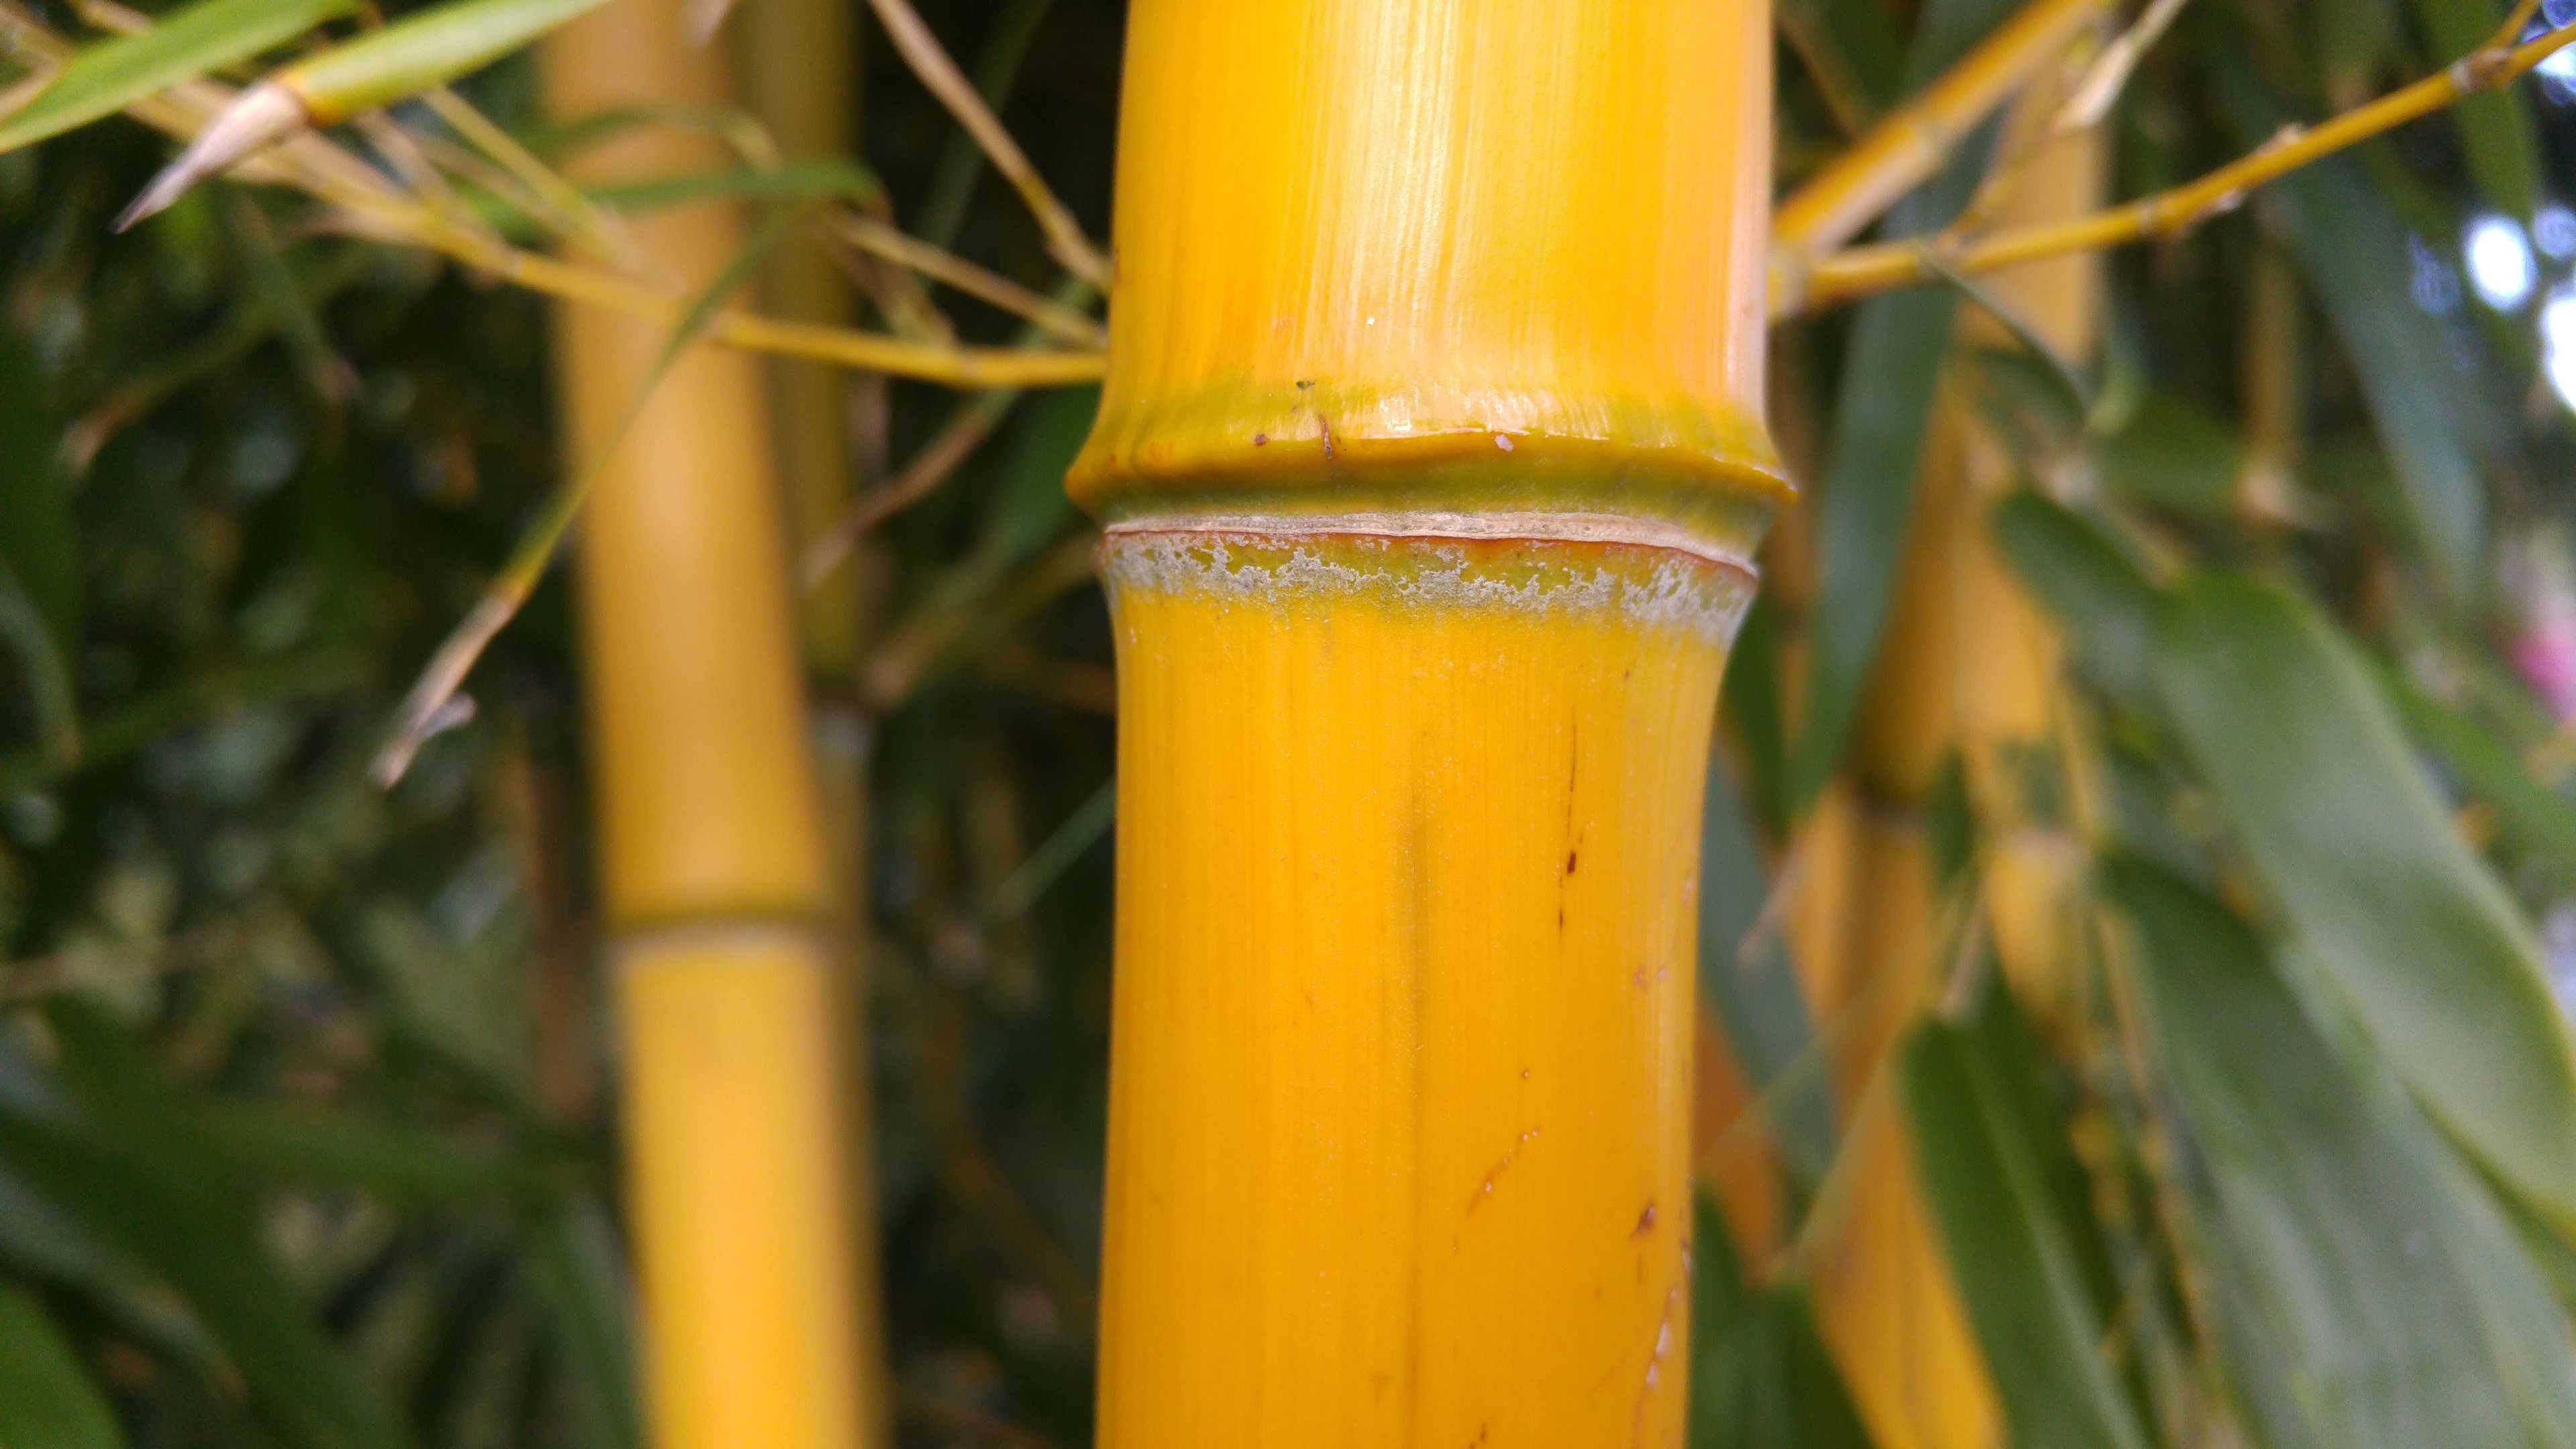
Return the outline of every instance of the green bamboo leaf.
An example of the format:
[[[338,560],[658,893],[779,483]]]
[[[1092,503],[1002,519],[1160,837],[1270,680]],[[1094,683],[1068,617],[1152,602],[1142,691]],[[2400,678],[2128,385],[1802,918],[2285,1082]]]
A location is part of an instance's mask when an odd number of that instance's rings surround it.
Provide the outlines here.
[[[2393,1082],[2355,1074],[2320,1035],[2244,924],[2194,886],[2130,857],[2104,862],[2102,884],[2140,934],[2139,966],[2166,1076],[2189,1132],[2192,1196],[2210,1221],[2210,1267],[2232,1311],[2229,1365],[2276,1442],[2393,1449],[2434,1444],[2564,1446],[2576,1443],[2576,1360],[2567,1353],[2567,1327],[2511,1235],[2509,1223]]]
[[[190,1128],[208,1150],[245,1175],[273,1182],[361,1187],[394,1204],[467,1201],[502,1201],[543,1191],[547,1179],[533,1164],[504,1154],[463,1150],[436,1133],[364,1116],[247,1101],[191,1111]]]
[[[68,663],[78,645],[82,608],[81,559],[68,482],[58,462],[61,423],[46,402],[45,382],[31,352],[16,332],[0,332],[0,636],[17,659],[47,758],[66,766],[80,756],[80,732],[75,689]]]
[[[458,0],[454,3],[418,12],[285,69],[274,79],[294,92],[315,121],[324,124],[398,102],[477,69],[598,6],[604,0]]]
[[[1818,574],[1836,585],[1820,593],[1808,623],[1811,649],[1805,708],[1790,767],[1792,809],[1803,814],[1838,765],[1886,624],[1942,359],[1949,349],[1958,295],[1946,289],[1922,288],[1872,299],[1858,309],[1816,508]],[[1952,189],[1963,203],[1966,188]]]
[[[1818,573],[1835,584],[1820,595],[1810,621],[1812,656],[1805,694],[1805,716],[1790,764],[1791,805],[1803,813],[1839,763],[1885,624],[1940,372],[1951,345],[1958,294],[1949,288],[1917,288],[1875,297],[1859,305],[1841,378],[1816,507]],[[1897,205],[1881,230],[1888,237],[1920,235],[1947,223],[1966,205],[1985,171],[1996,131],[1991,121],[1957,148],[1949,165]],[[1915,89],[1927,84],[2016,8],[1996,0],[1937,0],[1927,6],[1908,61],[1907,81]]]
[[[1063,478],[1090,430],[1100,400],[1097,386],[1053,390],[1024,405],[1003,454],[978,550],[1008,564],[1023,562],[1060,536],[1080,518],[1064,491]]]
[[[2397,50],[2400,26],[2397,7],[2392,0],[2322,0],[2310,9],[2310,36],[2328,93],[2341,104],[2342,98],[2375,93]]]
[[[2350,157],[2332,157],[2291,173],[2267,188],[2268,211],[2335,330],[2360,379],[2379,436],[2394,466],[2408,524],[2445,587],[2460,593],[2478,574],[2486,525],[2486,505],[2477,455],[2504,432],[2491,403],[2462,382],[2439,323],[2414,303],[2405,229]],[[2213,66],[2223,107],[2246,145],[2260,144],[2289,119],[2237,63]]]
[[[0,1163],[0,1267],[19,1276],[76,1294],[104,1314],[123,1333],[171,1363],[183,1365],[207,1382],[230,1376],[222,1353],[197,1321],[137,1262],[85,1230]],[[0,1056],[0,1072],[12,1065]]]
[[[2141,399],[2125,426],[2096,445],[2095,458],[2101,480],[2111,491],[2137,502],[2203,517],[2225,515],[2234,499],[2242,466],[2242,452],[2224,424],[2199,408],[2163,393],[2149,393]]]
[[[238,709],[252,703],[270,703],[338,694],[356,689],[371,677],[362,660],[338,648],[321,648],[246,665],[215,669],[99,714],[85,728],[79,765],[88,769],[128,756],[170,733],[225,710]],[[0,798],[66,777],[72,771],[60,760],[40,751],[0,756]]]
[[[2158,590],[2118,546],[2083,516],[2035,492],[2019,491],[1996,502],[1989,521],[2004,560],[2071,637],[2080,663],[2106,693],[2132,708],[2151,703],[2150,648]]]
[[[401,1449],[409,1440],[353,1364],[322,1330],[312,1309],[271,1265],[258,1237],[250,1198],[188,1132],[184,1100],[131,1041],[93,1006],[58,998],[47,1012],[67,1093],[59,1100],[30,1100],[21,1094],[0,1094],[0,1159],[68,1217],[154,1272],[184,1299],[236,1368],[260,1413],[288,1443],[314,1449]]]
[[[170,13],[150,30],[104,41],[83,50],[24,106],[0,122],[0,152],[17,149],[85,124],[173,86],[251,59],[354,9],[354,0],[199,0]]]
[[[995,917],[1023,916],[1067,871],[1115,828],[1115,777],[1103,783],[1044,840],[1025,857],[1019,866],[994,889],[987,910]]]
[[[842,201],[864,208],[883,202],[886,193],[874,172],[851,160],[819,159],[790,162],[764,169],[744,168],[600,186],[586,192],[592,199],[633,215],[710,199],[786,202]]]
[[[1772,881],[1748,815],[1719,760],[1711,760],[1704,804],[1697,950],[1699,983],[1763,1110],[1764,1119],[1786,1167],[1809,1187],[1821,1181],[1835,1149],[1836,1121],[1824,1059],[1778,923],[1763,921]]]
[[[1770,839],[1785,838],[1790,824],[1788,769],[1789,733],[1783,690],[1786,665],[1781,652],[1779,610],[1768,590],[1757,594],[1740,626],[1727,659],[1720,696],[1721,722],[1741,764],[1746,807]]]
[[[2382,672],[2388,695],[2413,735],[2431,747],[2476,796],[2494,806],[2509,835],[2526,851],[2551,858],[2568,878],[2576,879],[2576,807],[2532,777],[2520,759],[2470,717],[2437,701],[2392,670]]]
[[[8,564],[5,551],[0,551],[0,638],[16,656],[41,739],[42,755],[63,769],[77,764],[81,753],[75,690],[62,647],[15,569]]]
[[[2576,1230],[2576,1065],[2542,973],[2537,944],[2505,889],[2457,836],[2356,651],[2313,609],[2278,586],[2215,573],[2187,581],[2162,604],[2153,653],[2158,694],[2195,767],[2223,805],[2302,948],[2429,1113],[2562,1230]]]
[[[986,156],[973,137],[960,128],[950,133],[916,215],[915,235],[942,249],[951,247],[963,225]],[[976,91],[996,115],[1000,115],[1053,0],[1007,0],[988,30],[972,76]]]
[[[2064,1184],[2053,1180],[2048,1146],[1989,1034],[1936,1020],[1919,1025],[1901,1047],[1900,1078],[1919,1178],[1939,1226],[1949,1263],[2011,1427],[2012,1442],[2023,1449],[2146,1449],[2151,1442],[2129,1397],[2102,1359],[2106,1325],[2081,1239],[2063,1209]]]
[[[112,1412],[38,1302],[18,1286],[0,1280],[0,1442],[12,1449],[119,1449],[126,1442]]]
[[[625,1308],[632,1296],[604,1209],[596,1202],[579,1198],[567,1200],[532,1227],[529,1244],[535,1279],[550,1320],[552,1336],[576,1383],[586,1442],[608,1449],[639,1449],[645,1442],[633,1369],[634,1352]]]
[[[1823,1346],[1806,1303],[1792,1285],[1746,1285],[1726,1224],[1705,1194],[1699,1198],[1693,1248],[1692,1365],[1688,1437],[1689,1449],[1869,1449],[1869,1440],[1840,1377]]]
[[[2540,171],[2540,150],[2521,87],[2512,87],[2496,92],[2467,96],[2450,108],[2451,121],[2459,131],[2471,175],[2492,205],[2528,222],[2533,213]],[[2504,22],[2509,0],[2412,0],[2411,6],[2435,64],[2448,64],[2482,47]]]

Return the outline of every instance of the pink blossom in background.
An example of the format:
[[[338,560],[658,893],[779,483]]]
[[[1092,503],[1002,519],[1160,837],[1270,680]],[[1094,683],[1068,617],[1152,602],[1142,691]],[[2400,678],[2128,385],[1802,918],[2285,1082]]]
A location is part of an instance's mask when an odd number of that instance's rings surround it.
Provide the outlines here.
[[[2546,616],[2535,619],[2512,641],[2512,660],[2517,671],[2562,723],[2576,722],[2576,611],[2549,610]]]

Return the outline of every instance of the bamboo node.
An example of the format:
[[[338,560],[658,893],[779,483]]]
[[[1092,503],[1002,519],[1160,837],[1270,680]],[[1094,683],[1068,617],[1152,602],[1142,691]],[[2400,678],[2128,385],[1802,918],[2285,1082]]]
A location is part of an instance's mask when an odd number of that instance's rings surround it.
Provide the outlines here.
[[[1285,607],[1298,598],[1376,596],[1398,607],[1618,617],[1640,627],[1678,630],[1722,646],[1731,641],[1759,581],[1749,560],[1725,556],[1694,539],[1687,544],[1583,535],[1582,525],[1531,515],[1509,530],[1486,518],[1431,519],[1403,516],[1333,519],[1285,518],[1258,521],[1116,524],[1105,531],[1098,554],[1100,573],[1113,588],[1168,594],[1211,594],[1257,606]],[[1602,520],[1606,529],[1626,528],[1633,520]]]

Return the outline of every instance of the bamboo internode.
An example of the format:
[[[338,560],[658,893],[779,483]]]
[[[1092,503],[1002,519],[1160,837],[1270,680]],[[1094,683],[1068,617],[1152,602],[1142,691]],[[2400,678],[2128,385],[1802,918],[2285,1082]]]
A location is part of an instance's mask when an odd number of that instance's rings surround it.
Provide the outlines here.
[[[1106,545],[1120,653],[1120,895],[1100,1433],[1116,1449],[1217,1445],[1679,1445],[1687,1361],[1692,920],[1699,790],[1720,662],[1750,582],[1653,549],[1126,533]]]
[[[867,1441],[838,1032],[843,1016],[829,937],[825,852],[791,612],[763,362],[742,352],[694,346],[653,382],[670,328],[618,313],[568,308],[558,319],[569,467],[601,466],[580,536],[579,586],[601,821],[602,885],[616,984],[650,1417],[660,1449],[856,1449]],[[719,54],[688,43],[680,0],[616,0],[551,37],[542,56],[547,101],[558,115],[580,116],[622,106],[715,105],[726,95]],[[705,287],[745,244],[741,217],[719,205],[634,218],[636,245],[685,285]],[[655,127],[598,148],[579,180],[700,170],[721,160],[703,136]]]
[[[1770,47],[1765,6],[1620,0],[1328,0],[1288,19],[1255,0],[1147,0],[1130,14],[1108,376],[1099,420],[1069,484],[1101,517],[1119,660],[1118,915],[1099,1437],[1108,1447],[1680,1444],[1686,1371],[1695,868],[1709,724],[1724,653],[1752,586],[1745,559],[1785,488],[1759,418]]]
[[[1760,420],[1770,40],[1764,5],[1531,0],[1478,4],[1332,0],[1286,26],[1270,7],[1228,3],[1142,5],[1131,23],[1121,122],[1112,354],[1099,423],[1069,482],[1077,498],[1113,521],[1186,505],[1230,513],[1512,508],[1670,519],[1740,550],[1786,490]]]

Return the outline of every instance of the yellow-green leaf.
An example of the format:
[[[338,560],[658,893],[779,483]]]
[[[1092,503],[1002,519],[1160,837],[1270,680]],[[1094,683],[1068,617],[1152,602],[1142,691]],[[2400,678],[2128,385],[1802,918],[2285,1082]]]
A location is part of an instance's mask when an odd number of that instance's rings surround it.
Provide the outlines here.
[[[73,129],[168,88],[252,58],[354,9],[354,0],[201,0],[174,12],[150,30],[101,42],[82,51],[22,108],[0,122],[0,151],[12,150]]]
[[[296,93],[315,120],[325,123],[394,103],[477,69],[599,5],[604,0],[465,0],[416,14],[288,68],[276,79]]]

